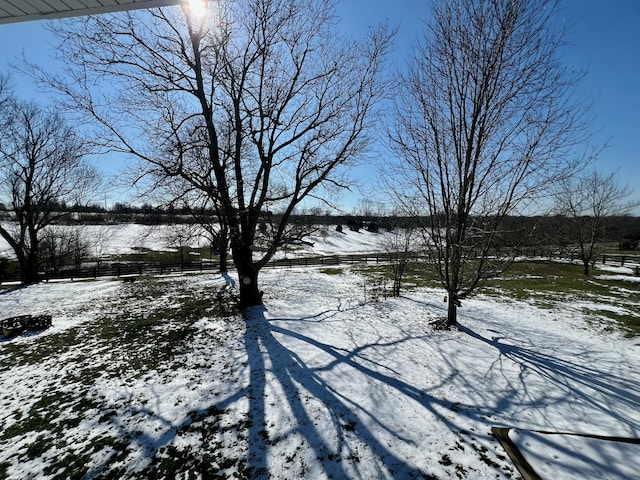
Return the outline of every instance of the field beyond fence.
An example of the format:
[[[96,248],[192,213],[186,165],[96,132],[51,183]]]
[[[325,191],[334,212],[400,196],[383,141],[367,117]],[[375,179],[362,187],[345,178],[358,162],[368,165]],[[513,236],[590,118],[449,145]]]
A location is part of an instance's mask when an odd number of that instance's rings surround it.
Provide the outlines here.
[[[219,272],[219,265],[214,259],[210,261],[162,263],[144,262],[105,262],[77,268],[67,268],[56,271],[41,271],[41,277],[43,281],[60,280],[77,280],[107,277],[116,278],[146,275],[157,276],[175,273],[196,272]],[[401,253],[376,253],[343,255],[309,256],[276,259],[267,263],[264,268],[284,268],[341,265],[361,263],[385,263],[394,262]],[[640,275],[640,255],[618,254],[605,253],[598,257],[596,264],[630,268],[634,269],[636,275]],[[559,252],[530,249],[519,251],[516,258],[529,260],[562,261],[575,261],[579,259],[577,255]],[[10,284],[21,281],[19,273],[0,274],[0,284]],[[427,255],[410,254],[411,260],[418,262],[431,260]]]

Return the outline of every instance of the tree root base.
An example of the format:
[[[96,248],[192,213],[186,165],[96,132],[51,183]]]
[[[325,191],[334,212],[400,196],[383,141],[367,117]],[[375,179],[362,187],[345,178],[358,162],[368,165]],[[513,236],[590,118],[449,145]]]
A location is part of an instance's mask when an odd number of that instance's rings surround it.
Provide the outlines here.
[[[439,317],[429,322],[429,325],[431,325],[434,331],[448,331],[452,329],[456,325],[450,325],[448,322],[448,318],[446,317]]]

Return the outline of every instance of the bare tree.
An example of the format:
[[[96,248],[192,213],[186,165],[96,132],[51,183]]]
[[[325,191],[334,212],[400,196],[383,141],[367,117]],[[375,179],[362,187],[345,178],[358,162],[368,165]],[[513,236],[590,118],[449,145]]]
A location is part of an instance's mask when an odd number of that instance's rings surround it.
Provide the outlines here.
[[[190,263],[189,254],[190,248],[200,234],[199,225],[184,223],[170,224],[168,230],[164,231],[163,239],[165,245],[176,250],[180,261],[181,270],[183,270],[186,264]]]
[[[598,241],[604,237],[606,220],[612,217],[626,215],[636,207],[638,202],[624,201],[633,193],[628,187],[622,186],[616,181],[615,174],[605,175],[594,170],[584,175],[574,177],[563,182],[561,190],[556,195],[556,204],[557,214],[565,220],[559,227],[576,247],[584,268],[584,275],[589,275],[589,269],[599,253],[598,248]]]
[[[7,198],[16,221],[14,229],[10,224],[0,225],[0,233],[14,251],[20,265],[22,283],[34,283],[40,280],[38,269],[40,256],[39,248],[43,230],[53,222],[69,213],[60,207],[63,203],[79,204],[95,191],[99,183],[96,171],[86,163],[85,156],[88,152],[83,142],[73,129],[69,127],[59,115],[34,104],[14,100],[5,103],[0,113],[4,127],[0,134],[0,196]]]
[[[83,262],[88,259],[92,244],[95,240],[93,237],[89,238],[85,236],[83,227],[79,226],[69,228],[67,244],[68,254],[72,262],[75,269],[78,270],[81,268]]]
[[[107,246],[112,234],[109,227],[99,226],[94,226],[91,230],[91,240],[88,245],[89,251],[89,255],[95,259],[97,269],[100,269],[101,263],[107,256]]]
[[[109,149],[130,154],[141,160],[141,176],[158,185],[179,177],[192,189],[204,193],[218,209],[228,230],[233,260],[240,279],[240,306],[247,307],[262,304],[262,295],[258,287],[258,274],[277,249],[289,242],[295,233],[289,226],[290,215],[305,198],[323,195],[323,191],[344,186],[344,167],[368,148],[374,109],[385,94],[385,87],[379,80],[391,36],[385,27],[373,30],[365,42],[345,41],[336,33],[333,3],[329,0],[225,0],[208,3],[208,17],[195,17],[186,6],[109,16],[95,16],[79,22],[60,24],[54,28],[62,41],[58,52],[70,65],[67,78],[47,79],[66,95],[70,106],[94,119],[100,128],[99,136]],[[263,252],[253,252],[257,230],[265,215],[277,210],[282,213],[273,228],[270,245]],[[97,93],[93,85],[110,85]]]
[[[399,194],[413,205],[418,199],[430,221],[429,238],[438,275],[448,295],[447,328],[456,324],[459,302],[473,293],[484,279],[501,271],[507,264],[489,253],[497,236],[502,234],[503,220],[540,194],[554,181],[564,176],[573,164],[573,149],[584,141],[586,107],[575,99],[574,90],[579,77],[563,67],[558,54],[563,42],[564,29],[557,21],[557,2],[544,0],[433,0],[432,14],[423,40],[417,44],[408,72],[403,75],[395,122],[391,129],[392,144],[401,160],[399,169],[403,180]]]
[[[39,265],[49,272],[58,272],[67,265],[71,265],[77,270],[81,269],[82,262],[86,260],[89,256],[90,244],[94,241],[93,236],[90,241],[88,237],[83,234],[83,227],[78,227],[62,226],[57,228],[50,226],[43,230],[40,237],[39,254]]]
[[[170,207],[178,206],[188,212],[194,219],[207,233],[211,251],[218,256],[219,269],[221,273],[228,272],[229,229],[220,205],[215,203],[215,198],[211,198],[207,193],[193,187],[190,183],[178,178],[172,178],[170,182],[162,181],[154,183],[153,189],[166,203]]]
[[[400,296],[403,279],[410,261],[416,259],[416,253],[419,249],[417,248],[421,241],[420,236],[415,233],[418,226],[414,221],[406,221],[401,223],[396,222],[383,243],[383,247],[387,253],[391,253],[391,270],[393,281],[393,287],[392,292],[393,296]]]
[[[5,105],[12,101],[12,96],[9,87],[9,76],[5,74],[0,74],[0,111],[5,107]]]
[[[220,272],[224,273],[228,272],[229,236],[229,230],[228,225],[219,205],[213,205],[209,208],[210,199],[201,195],[203,201],[201,206],[192,207],[190,203],[188,209],[197,222],[207,233],[210,246],[210,251],[218,256],[218,264]]]

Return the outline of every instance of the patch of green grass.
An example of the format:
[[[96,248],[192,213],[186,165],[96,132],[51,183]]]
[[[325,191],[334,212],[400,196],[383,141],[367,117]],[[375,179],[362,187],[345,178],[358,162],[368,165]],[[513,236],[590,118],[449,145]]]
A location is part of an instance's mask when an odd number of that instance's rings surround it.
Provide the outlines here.
[[[402,277],[402,289],[412,290],[423,287],[436,287],[440,285],[435,269],[431,266],[425,263],[409,262],[405,267],[404,273]],[[377,264],[375,265],[361,265],[355,266],[353,270],[377,283],[381,282],[388,282],[393,283],[394,275],[393,266],[389,264]]]
[[[118,372],[125,370],[139,375],[153,368],[151,365],[170,360],[176,355],[183,353],[191,348],[189,339],[197,330],[194,326],[195,322],[204,317],[229,317],[237,313],[236,298],[228,295],[218,295],[214,292],[191,287],[188,280],[160,280],[152,277],[148,277],[122,287],[129,289],[126,295],[114,309],[118,313],[112,316],[103,317],[96,322],[96,332],[101,342],[116,342],[119,349],[124,349],[128,354],[117,363]]]
[[[54,355],[64,354],[79,344],[82,340],[79,336],[80,328],[74,328],[57,334],[44,337],[39,341],[37,348],[27,344],[20,344],[8,342],[2,347],[6,355],[0,356],[0,368],[11,368],[24,365],[37,365]]]
[[[591,316],[590,322],[599,328],[609,331],[615,327],[620,328],[629,336],[640,336],[640,315],[632,312],[639,312],[640,302],[632,300],[640,298],[640,284],[618,280],[604,280],[584,275],[582,266],[577,264],[542,262],[516,262],[501,277],[489,280],[482,291],[485,293],[511,297],[522,300],[528,300],[543,308],[557,308],[566,302],[589,302],[594,304],[595,309],[587,309],[586,313]],[[618,313],[625,310],[631,313]],[[606,308],[597,308],[598,304]]]
[[[580,301],[603,305],[604,308],[585,312],[592,315],[592,323],[605,330],[620,328],[629,336],[640,336],[640,313],[640,301],[632,299],[640,299],[640,283],[627,282],[620,280],[604,280],[584,275],[582,265],[541,261],[515,262],[500,276],[488,280],[479,288],[479,293],[529,301],[542,308],[553,309],[565,303]],[[403,278],[402,289],[409,290],[422,287],[441,287],[436,270],[431,265],[422,263],[408,263]],[[378,265],[355,266],[353,270],[368,279],[372,285],[393,282],[393,274],[392,265]]]
[[[615,327],[622,328],[625,332],[627,337],[634,337],[640,335],[640,316],[627,313],[621,313],[615,312],[605,309],[597,309],[583,308],[582,310],[586,317],[589,323],[605,332],[611,332],[615,330]],[[606,322],[610,320],[613,322]]]
[[[120,439],[108,436],[103,436],[94,440],[83,450],[76,449],[71,453],[62,454],[57,459],[55,463],[44,468],[43,472],[51,478],[57,480],[63,480],[71,478],[84,478],[88,476],[92,478],[99,474],[105,463],[95,471],[89,471],[87,465],[90,464],[92,453],[105,449],[110,450],[109,463],[115,463],[125,459],[128,453],[128,445]],[[106,478],[122,478],[122,473],[118,467],[109,472],[111,474]],[[67,451],[67,445],[64,444],[56,446],[63,452]]]
[[[148,263],[158,265],[173,265],[178,264],[181,260],[180,252],[176,251],[159,251],[141,247],[136,247],[132,249],[137,253],[120,254],[112,257],[111,261],[116,262]],[[197,261],[201,258],[214,259],[218,259],[217,255],[213,253],[210,247],[203,247],[197,248],[187,247],[183,247],[182,258],[185,263]]]
[[[224,442],[228,435],[237,432],[245,432],[249,426],[249,418],[239,419],[235,422],[222,422],[220,416],[226,412],[213,406],[202,412],[193,412],[189,414],[191,422],[184,424],[176,433],[176,437],[187,436],[195,434],[203,439],[201,449],[193,449],[189,446],[181,446],[169,445],[160,448],[153,459],[153,470],[158,472],[158,478],[189,478],[196,477],[196,471],[203,478],[219,479],[228,478],[223,470],[235,467],[238,471],[245,471],[248,467],[246,457],[228,458],[224,456]],[[240,434],[239,439],[242,443],[246,442],[246,435]],[[251,475],[241,476],[237,478],[252,478]]]
[[[7,441],[20,436],[35,432],[41,432],[34,440],[30,441],[26,453],[27,458],[32,459],[40,457],[52,447],[52,438],[60,438],[63,432],[80,424],[82,415],[87,411],[98,406],[95,402],[86,397],[86,390],[79,391],[77,386],[72,390],[59,390],[54,393],[42,396],[32,405],[27,414],[14,417],[16,422],[4,429],[0,435],[0,440]],[[71,411],[78,415],[70,415]],[[61,448],[60,444],[54,446]]]
[[[320,274],[321,273],[329,275],[342,275],[344,274],[344,270],[343,268],[335,267],[328,267],[320,270]]]
[[[591,276],[585,276],[582,271],[582,266],[574,264],[541,262],[516,262],[502,276],[488,281],[487,285],[491,287],[497,287],[515,297],[521,299],[527,299],[535,296],[566,295],[573,297],[577,295],[583,298],[587,296],[611,296],[613,286],[630,288],[640,291],[640,288],[636,285],[621,281],[610,280],[606,281],[596,280]]]
[[[41,431],[46,430],[49,425],[45,418],[37,411],[33,407],[30,412],[26,416],[22,417],[15,423],[4,429],[0,436],[1,439],[8,439],[30,432]]]
[[[621,250],[619,242],[609,242],[603,243],[596,244],[597,251],[607,253],[605,254],[622,255],[633,255],[640,256],[640,250],[636,249],[637,250],[631,250],[627,249]]]
[[[436,287],[440,285],[440,282],[436,271],[431,265],[420,263],[409,263],[403,277],[403,281],[416,287]]]

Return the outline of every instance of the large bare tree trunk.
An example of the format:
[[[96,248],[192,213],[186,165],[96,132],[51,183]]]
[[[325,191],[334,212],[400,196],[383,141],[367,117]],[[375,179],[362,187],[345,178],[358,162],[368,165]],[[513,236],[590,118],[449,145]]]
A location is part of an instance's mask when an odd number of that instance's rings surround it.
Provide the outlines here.
[[[232,245],[232,249],[235,266],[239,277],[239,291],[240,295],[239,302],[239,307],[242,309],[262,305],[262,293],[259,289],[258,280],[259,270],[259,266],[255,264],[252,258],[252,250],[251,245]]]
[[[25,263],[20,265],[21,269],[21,280],[22,284],[28,285],[40,282],[41,279],[39,273],[39,261],[37,252],[31,252],[27,255]]]
[[[219,248],[218,252],[219,256],[219,269],[221,273],[228,272],[228,234],[226,230],[221,230],[219,234]]]
[[[240,277],[240,293],[239,308],[244,309],[262,305],[263,303],[262,299],[263,293],[259,290],[258,281],[258,277],[259,271],[252,266],[247,268],[238,268],[238,272]]]
[[[446,327],[449,328],[456,326],[457,322],[457,309],[458,301],[455,295],[449,292],[448,297],[448,307]]]

